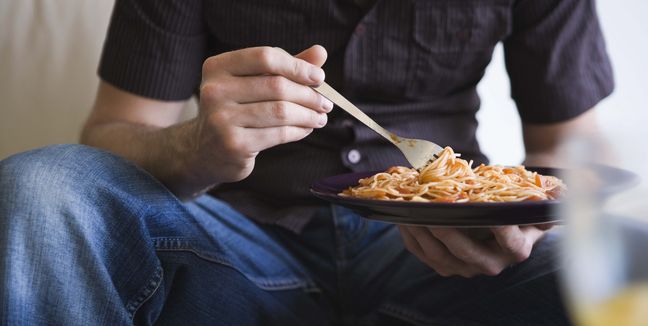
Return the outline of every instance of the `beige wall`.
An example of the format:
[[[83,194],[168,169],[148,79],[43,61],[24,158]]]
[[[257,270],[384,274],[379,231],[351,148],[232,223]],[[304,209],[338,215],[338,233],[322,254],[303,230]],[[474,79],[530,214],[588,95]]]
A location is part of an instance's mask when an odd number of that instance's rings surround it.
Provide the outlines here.
[[[96,69],[100,52],[112,7],[113,1],[102,0],[4,0],[0,2],[0,158],[19,151],[54,143],[76,142],[83,121],[92,103],[97,83]]]

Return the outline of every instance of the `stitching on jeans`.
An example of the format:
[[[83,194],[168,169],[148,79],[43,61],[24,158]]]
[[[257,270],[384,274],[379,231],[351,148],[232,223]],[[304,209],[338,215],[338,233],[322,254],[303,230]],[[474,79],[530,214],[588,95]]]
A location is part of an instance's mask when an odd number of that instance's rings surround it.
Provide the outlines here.
[[[157,249],[157,251],[172,252],[184,251],[192,253],[198,257],[208,261],[220,264],[228,267],[236,271],[255,284],[262,289],[267,290],[289,290],[302,288],[306,292],[321,292],[321,290],[311,282],[305,282],[292,279],[284,279],[272,281],[265,280],[247,275],[234,266],[228,261],[215,257],[208,256],[200,253],[192,248],[184,248],[180,249]]]
[[[196,242],[183,237],[162,237],[158,238],[153,238],[153,244],[156,250],[165,249],[178,249],[193,248]]]
[[[169,252],[178,251],[183,251],[190,252],[203,259],[226,266],[235,270],[241,274],[261,288],[267,290],[285,290],[302,288],[304,292],[317,293],[322,291],[311,281],[300,281],[293,278],[286,278],[279,280],[267,280],[249,275],[243,272],[228,260],[218,256],[196,250],[194,246],[196,242],[182,237],[161,237],[153,239],[156,251],[165,251]]]
[[[195,242],[182,237],[162,237],[153,239],[154,245],[156,247],[156,251],[185,251],[190,252],[203,259],[230,267],[240,273],[260,287],[268,290],[275,289],[279,290],[284,289],[304,288],[304,291],[309,292],[322,292],[312,281],[297,281],[293,278],[284,279],[277,281],[270,281],[248,275],[240,270],[228,260],[215,255],[213,255],[199,251],[194,248]]]
[[[134,317],[141,306],[151,298],[157,291],[161,285],[163,278],[164,273],[162,267],[158,266],[155,272],[155,274],[144,288],[140,295],[131,301],[126,307],[130,317],[131,321],[134,321]]]

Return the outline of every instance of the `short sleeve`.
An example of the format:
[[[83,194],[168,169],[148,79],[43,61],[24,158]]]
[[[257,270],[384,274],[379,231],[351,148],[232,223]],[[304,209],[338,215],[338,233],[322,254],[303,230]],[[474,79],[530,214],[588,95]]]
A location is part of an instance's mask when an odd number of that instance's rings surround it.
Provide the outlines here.
[[[522,121],[529,123],[550,123],[564,121],[579,115],[594,106],[613,91],[614,85],[613,74],[596,12],[594,0],[518,0],[513,9],[513,32],[504,42],[506,66],[511,82],[511,95],[517,105]]]
[[[116,0],[98,70],[101,79],[119,88],[141,96],[170,101],[188,99],[200,84],[202,62],[206,57],[206,29],[202,13],[202,0]]]

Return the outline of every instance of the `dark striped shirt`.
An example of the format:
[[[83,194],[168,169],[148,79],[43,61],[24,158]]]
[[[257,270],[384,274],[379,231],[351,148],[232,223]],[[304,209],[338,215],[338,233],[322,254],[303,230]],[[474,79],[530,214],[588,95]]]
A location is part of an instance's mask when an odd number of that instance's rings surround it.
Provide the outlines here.
[[[487,162],[476,140],[476,114],[480,103],[476,87],[491,59],[495,45],[503,41],[512,94],[524,123],[549,123],[567,120],[589,109],[613,90],[613,79],[593,0],[321,0],[315,1],[273,0],[117,0],[99,68],[100,77],[108,83],[138,95],[163,100],[187,99],[197,91],[201,78],[201,64],[205,58],[225,51],[261,45],[278,46],[294,54],[314,44],[321,44],[329,51],[329,59],[325,66],[327,81],[383,126],[402,136],[424,138],[451,147],[477,162]],[[325,204],[308,195],[309,185],[316,179],[345,172],[375,170],[406,163],[395,147],[340,110],[333,110],[327,126],[299,142],[274,147],[259,154],[254,172],[242,182],[220,185],[211,192],[256,221],[280,224],[298,232],[305,225],[316,208]]]

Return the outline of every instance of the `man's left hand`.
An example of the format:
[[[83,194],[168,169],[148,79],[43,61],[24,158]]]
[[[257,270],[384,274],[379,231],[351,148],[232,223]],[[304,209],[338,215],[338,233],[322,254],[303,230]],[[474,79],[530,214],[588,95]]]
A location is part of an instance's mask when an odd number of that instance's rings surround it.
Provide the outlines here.
[[[544,234],[551,225],[533,226],[506,226],[487,229],[493,235],[485,238],[473,236],[461,229],[453,228],[414,226],[403,226],[398,226],[406,248],[423,262],[432,268],[441,276],[450,276],[459,275],[467,278],[479,275],[487,275],[494,276],[499,274],[507,267],[525,260],[530,256],[533,246]]]

